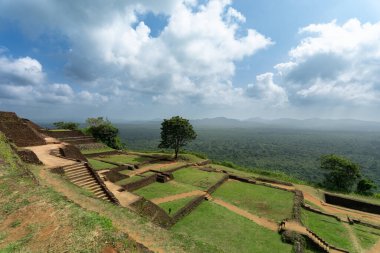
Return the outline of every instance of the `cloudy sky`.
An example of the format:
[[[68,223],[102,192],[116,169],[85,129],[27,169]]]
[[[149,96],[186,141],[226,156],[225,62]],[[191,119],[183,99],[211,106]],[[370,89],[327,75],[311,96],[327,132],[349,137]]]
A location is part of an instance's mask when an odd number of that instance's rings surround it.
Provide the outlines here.
[[[15,111],[22,116],[37,120],[51,120],[60,119],[81,120],[91,116],[105,116],[116,121],[162,118],[178,114],[190,118],[198,118],[222,116],[241,119],[254,117],[275,118],[289,117],[296,118],[351,118],[380,121],[380,2],[376,0],[234,0],[108,0],[0,0],[0,110]]]

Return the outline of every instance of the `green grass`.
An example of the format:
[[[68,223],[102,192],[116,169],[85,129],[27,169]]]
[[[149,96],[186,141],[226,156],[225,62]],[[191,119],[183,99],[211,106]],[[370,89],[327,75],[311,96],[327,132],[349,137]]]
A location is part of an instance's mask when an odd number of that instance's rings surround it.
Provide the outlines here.
[[[64,132],[71,131],[73,130],[65,129],[51,129],[48,131],[55,132]]]
[[[173,215],[179,210],[183,207],[193,199],[195,198],[193,197],[186,197],[188,198],[184,198],[173,201],[163,203],[159,204],[160,207],[168,213],[168,214]],[[171,209],[171,211],[169,214],[169,209]]]
[[[150,158],[140,156],[136,155],[127,155],[121,154],[123,155],[115,155],[102,157],[101,159],[107,161],[123,164],[137,164],[150,160]]]
[[[139,181],[140,180],[144,179],[144,177],[138,176],[134,176],[132,177],[123,179],[119,181],[118,181],[114,183],[120,186],[135,182]]]
[[[115,150],[109,147],[105,147],[103,148],[87,149],[81,150],[81,153],[86,155],[87,154],[92,154],[106,152],[111,151],[115,151]]]
[[[275,253],[292,252],[292,246],[281,242],[281,236],[277,233],[261,227],[253,222],[211,202],[203,202],[202,204],[172,227],[171,231],[190,237],[208,244],[214,245],[218,250],[213,252],[242,252]]]
[[[291,216],[294,195],[289,192],[263,186],[233,181],[228,181],[219,188],[216,191],[213,196],[221,199],[256,215],[274,220],[275,221],[280,221]]]
[[[199,188],[203,190],[207,189],[213,185],[224,176],[223,174],[219,173],[215,173],[202,171],[195,168],[184,168],[173,173],[175,180],[176,181],[181,183],[186,184],[192,185]]]
[[[166,183],[160,183],[156,182],[151,184],[147,186],[134,191],[134,193],[148,199],[160,198],[177,194],[193,191],[197,189],[195,187],[171,181],[170,181]]]
[[[356,224],[351,227],[359,241],[361,247],[366,250],[370,249],[380,238],[380,230],[361,225],[357,224]]]
[[[306,226],[314,232],[323,239],[334,246],[348,250],[351,252],[355,252],[347,230],[342,223],[338,221],[334,218],[322,215],[317,214],[306,210],[302,210],[302,220],[305,226]]]
[[[88,159],[89,162],[92,168],[94,168],[96,170],[100,170],[109,169],[117,167],[116,165],[111,164],[99,161],[95,159]]]

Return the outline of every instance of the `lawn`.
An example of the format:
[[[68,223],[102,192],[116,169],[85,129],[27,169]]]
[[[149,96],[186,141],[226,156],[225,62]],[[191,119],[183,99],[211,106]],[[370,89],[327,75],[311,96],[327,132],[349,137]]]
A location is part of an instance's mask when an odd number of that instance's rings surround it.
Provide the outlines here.
[[[81,153],[86,155],[87,154],[92,154],[106,152],[111,151],[115,151],[115,150],[109,147],[105,147],[103,148],[87,149],[85,149],[81,150]]]
[[[271,219],[278,222],[291,216],[294,195],[290,192],[280,190],[268,187],[234,181],[228,181],[215,191],[213,197],[221,199],[247,211],[253,214],[263,217]]]
[[[119,181],[118,181],[114,183],[120,186],[135,182],[139,181],[140,180],[144,179],[144,177],[138,176],[134,176],[132,177],[123,179]]]
[[[186,197],[188,198],[184,198],[172,201],[159,204],[160,207],[168,213],[168,214],[173,215],[179,210],[191,201],[195,197]],[[171,211],[169,214],[169,209],[171,209]]]
[[[355,252],[351,241],[350,240],[349,234],[343,223],[338,221],[334,218],[323,215],[317,214],[306,210],[302,210],[302,220],[305,226],[306,226],[327,242],[337,247],[348,250],[351,252]]]
[[[186,184],[192,185],[199,188],[203,190],[207,189],[213,185],[224,176],[224,174],[218,173],[208,172],[202,171],[198,169],[189,167],[191,168],[185,168],[177,171],[173,173],[175,181],[185,184]]]
[[[160,183],[156,182],[151,184],[147,186],[134,191],[134,193],[143,197],[147,199],[151,199],[164,197],[182,193],[193,191],[198,189],[192,186],[179,183],[172,181],[170,181],[166,183]]]
[[[109,169],[117,167],[117,166],[112,164],[106,163],[93,159],[88,159],[89,162],[92,168],[94,168],[96,170],[100,170]]]
[[[275,253],[292,252],[292,245],[282,243],[281,236],[277,233],[269,230],[258,225],[253,222],[211,202],[203,202],[202,204],[172,227],[171,231],[178,234],[195,239],[214,246],[218,249],[218,252],[242,252]]]
[[[357,224],[355,224],[352,228],[355,234],[359,241],[361,247],[366,250],[370,249],[380,238],[380,230],[361,225]]]
[[[158,162],[160,163],[148,164],[147,165],[140,167],[143,168],[147,168],[147,167],[152,170],[163,171],[163,172],[174,168],[182,166],[186,164],[185,162],[175,162],[171,163],[165,162]]]
[[[102,160],[107,161],[123,164],[137,164],[150,160],[150,158],[140,156],[136,155],[130,155],[120,154],[122,155],[118,155],[106,156],[101,158]]]

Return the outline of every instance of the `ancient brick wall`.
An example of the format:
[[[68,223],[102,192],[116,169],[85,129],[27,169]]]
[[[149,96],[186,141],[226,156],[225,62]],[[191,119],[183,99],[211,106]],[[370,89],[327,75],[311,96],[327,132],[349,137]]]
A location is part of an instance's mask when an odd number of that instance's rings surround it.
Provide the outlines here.
[[[325,201],[326,203],[344,207],[369,213],[380,214],[380,206],[378,205],[373,204],[357,200],[346,198],[340,196],[327,193],[325,193]]]
[[[83,161],[88,162],[87,158],[82,154],[78,148],[72,145],[66,145],[62,148],[60,148],[60,151],[63,156],[67,158]]]
[[[111,170],[105,173],[102,174],[105,175],[108,180],[114,183],[121,180],[128,178],[129,178],[129,176],[122,174],[114,170]]]
[[[230,175],[224,175],[222,179],[221,179],[215,184],[209,188],[206,192],[209,194],[211,194],[225,182],[228,180],[229,176]]]
[[[147,177],[143,178],[140,180],[139,181],[130,183],[122,186],[125,190],[129,191],[133,191],[139,189],[155,182],[156,182],[156,175],[154,175]]]
[[[173,224],[174,224],[184,217],[190,213],[205,200],[204,196],[200,196],[195,198],[191,201],[185,206],[183,207],[174,214],[172,218],[173,218]]]
[[[20,157],[23,162],[35,164],[40,165],[42,165],[42,163],[34,152],[30,150],[26,149],[21,149],[16,151],[18,156]]]

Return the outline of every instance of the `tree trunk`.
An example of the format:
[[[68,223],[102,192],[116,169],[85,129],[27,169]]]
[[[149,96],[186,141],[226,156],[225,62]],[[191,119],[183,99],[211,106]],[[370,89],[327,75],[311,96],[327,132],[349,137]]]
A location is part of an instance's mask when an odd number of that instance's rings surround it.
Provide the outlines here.
[[[179,148],[175,148],[175,160],[177,160],[178,156]]]

